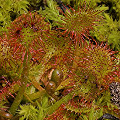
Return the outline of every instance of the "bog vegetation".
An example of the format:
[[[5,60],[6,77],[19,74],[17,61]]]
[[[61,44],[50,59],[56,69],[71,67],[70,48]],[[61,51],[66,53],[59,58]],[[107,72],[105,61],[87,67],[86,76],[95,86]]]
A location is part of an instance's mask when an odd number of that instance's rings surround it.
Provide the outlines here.
[[[8,119],[15,120],[78,120],[101,120],[108,115],[107,119],[113,118],[120,119],[120,98],[119,94],[120,92],[119,88],[120,80],[120,10],[120,0],[60,0],[1,0],[0,3],[0,119],[4,120]],[[115,100],[113,94],[117,96]],[[112,86],[119,86],[115,88]]]

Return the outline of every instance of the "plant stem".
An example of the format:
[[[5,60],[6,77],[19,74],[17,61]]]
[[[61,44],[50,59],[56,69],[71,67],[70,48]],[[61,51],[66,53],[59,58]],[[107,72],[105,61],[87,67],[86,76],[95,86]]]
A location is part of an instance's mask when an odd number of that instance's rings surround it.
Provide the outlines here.
[[[22,101],[23,95],[25,91],[26,87],[26,83],[21,87],[20,87],[19,91],[12,105],[12,107],[11,105],[9,112],[10,110],[10,113],[14,115],[21,101]]]
[[[30,57],[28,53],[28,57],[29,56],[27,59],[27,50],[24,57],[23,66],[23,71],[21,77],[21,83],[22,85],[19,89],[19,91],[16,97],[9,110],[10,112],[10,113],[14,115],[17,109],[23,98],[23,97],[26,87],[28,79],[28,74],[29,68],[28,70],[29,61],[29,57]]]
[[[50,115],[51,114],[60,107],[61,104],[65,103],[72,98],[72,97],[74,93],[75,92],[72,92],[66,95],[66,96],[62,98],[53,105],[48,108],[45,110],[46,114],[46,115]]]

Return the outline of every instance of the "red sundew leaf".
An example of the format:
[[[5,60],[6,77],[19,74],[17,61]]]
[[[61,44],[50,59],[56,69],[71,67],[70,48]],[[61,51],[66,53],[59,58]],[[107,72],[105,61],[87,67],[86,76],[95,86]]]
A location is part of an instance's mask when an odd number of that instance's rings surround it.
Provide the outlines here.
[[[23,52],[22,57],[22,63],[24,61],[25,53],[27,52]]]
[[[20,51],[21,46],[20,44],[16,50],[14,49],[13,51],[15,55],[19,49]],[[16,47],[16,46],[15,45],[15,47]]]
[[[13,96],[10,92],[9,95],[13,97],[14,98],[15,98],[14,95]]]
[[[7,85],[1,89],[2,94],[0,94],[1,97],[0,98],[3,99],[3,98],[7,100],[6,96],[7,97],[12,96],[14,99],[13,93],[15,92],[14,87],[16,84],[20,85],[19,81],[15,82],[12,83],[8,82],[8,85]]]
[[[51,115],[48,115],[48,117],[44,119],[47,120],[64,120],[64,116],[66,113],[67,112],[64,107],[66,106],[63,104]]]
[[[21,59],[23,60],[24,55],[24,51],[26,51],[26,49],[30,50],[32,55],[34,56],[36,54],[36,56],[38,56],[37,54],[42,55],[45,53],[44,50],[45,48],[44,43],[41,38],[44,35],[42,34],[46,34],[47,30],[48,32],[50,28],[49,24],[44,21],[44,17],[43,19],[42,16],[35,12],[36,13],[33,13],[29,12],[29,13],[21,15],[20,17],[16,18],[17,19],[13,21],[8,29],[8,39],[9,45],[13,51],[14,57],[16,59]],[[32,48],[33,51],[31,51],[31,48]]]

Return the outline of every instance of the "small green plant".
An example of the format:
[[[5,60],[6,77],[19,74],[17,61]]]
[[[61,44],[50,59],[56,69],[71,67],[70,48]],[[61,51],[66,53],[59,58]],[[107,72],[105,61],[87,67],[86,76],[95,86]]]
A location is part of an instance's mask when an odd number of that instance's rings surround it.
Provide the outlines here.
[[[12,1],[8,0],[3,1],[5,0],[1,0],[0,3],[0,32],[7,31],[7,27],[10,25],[11,21],[12,21],[19,16],[24,13],[28,11],[27,10],[29,2],[26,0],[10,0]]]

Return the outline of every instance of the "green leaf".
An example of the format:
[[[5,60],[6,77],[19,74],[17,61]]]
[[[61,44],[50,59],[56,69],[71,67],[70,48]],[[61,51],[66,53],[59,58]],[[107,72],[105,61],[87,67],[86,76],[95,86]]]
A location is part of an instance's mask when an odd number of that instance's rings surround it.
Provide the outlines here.
[[[54,104],[46,109],[45,108],[46,115],[51,114],[60,107],[61,104],[65,103],[72,98],[73,94],[75,93],[73,92],[66,95],[66,96],[62,98]],[[76,91],[76,93],[77,93],[77,92]]]
[[[29,3],[29,2],[25,0],[21,0],[23,1],[18,1],[20,2],[16,3],[16,9],[18,13],[19,11],[21,15],[22,14],[26,11],[27,11],[27,10]]]
[[[92,107],[89,114],[89,120],[93,120],[94,115],[94,111],[95,112],[93,107]]]
[[[98,118],[102,116],[103,114],[103,106],[100,111],[99,116]]]
[[[38,116],[37,119],[39,120],[43,120],[45,116],[44,110],[41,106],[38,101],[36,101],[39,108],[38,112]]]
[[[82,115],[83,119],[84,120],[88,120],[87,116],[86,115]]]
[[[48,97],[46,95],[44,98],[43,96],[42,103],[42,108],[44,108],[48,107]]]

